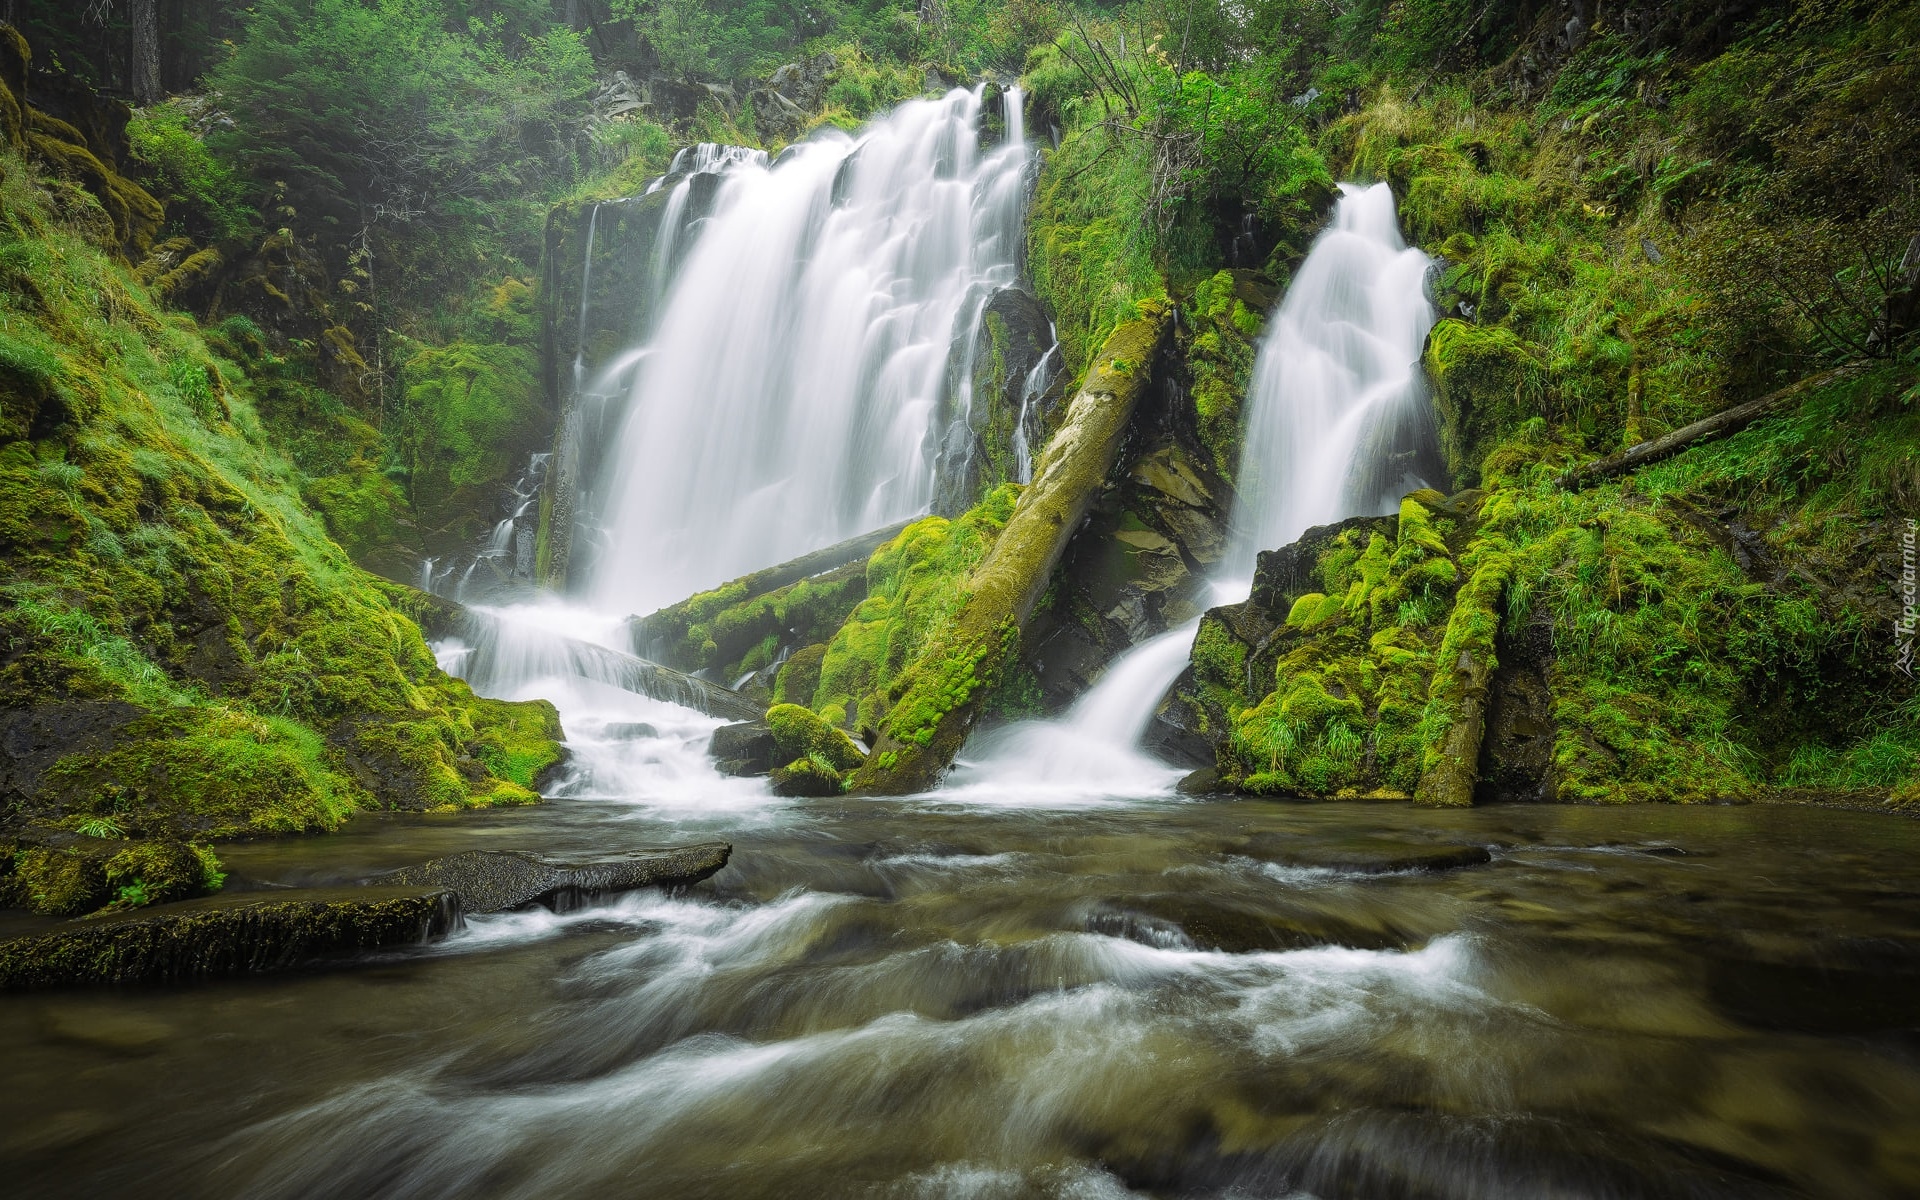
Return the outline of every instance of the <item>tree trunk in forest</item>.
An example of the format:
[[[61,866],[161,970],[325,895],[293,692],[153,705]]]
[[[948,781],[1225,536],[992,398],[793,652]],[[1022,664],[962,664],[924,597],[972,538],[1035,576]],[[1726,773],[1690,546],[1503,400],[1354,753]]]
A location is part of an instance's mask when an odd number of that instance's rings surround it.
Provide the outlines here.
[[[131,0],[130,11],[132,34],[132,58],[130,76],[130,89],[137,104],[149,104],[161,98],[160,47],[158,12],[158,0]]]
[[[1574,490],[1591,481],[1625,473],[1638,467],[1670,457],[1700,441],[1735,432],[1808,391],[1857,373],[1866,365],[1861,362],[1854,362],[1809,377],[1756,400],[1724,410],[1653,440],[1641,442],[1613,455],[1565,472],[1558,482],[1563,489]]]

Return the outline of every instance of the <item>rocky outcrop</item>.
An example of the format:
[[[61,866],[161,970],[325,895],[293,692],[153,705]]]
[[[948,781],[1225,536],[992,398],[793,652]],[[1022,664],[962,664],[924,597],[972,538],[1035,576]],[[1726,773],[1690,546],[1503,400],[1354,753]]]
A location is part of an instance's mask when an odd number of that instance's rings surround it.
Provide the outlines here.
[[[206,979],[282,971],[322,959],[375,948],[428,942],[457,929],[462,921],[459,900],[452,891],[430,887],[382,887],[223,896],[134,913],[65,924],[50,932],[0,943],[0,990],[23,990],[94,984],[174,984]]]
[[[783,65],[774,71],[765,84],[748,92],[746,102],[753,114],[757,130],[764,141],[790,141],[804,133],[811,120],[825,105],[828,87],[839,65],[832,54],[822,53],[798,62]]]
[[[885,717],[872,755],[852,780],[855,791],[896,794],[926,789],[948,768],[1015,652],[1025,625],[1119,457],[1135,408],[1148,390],[1171,323],[1171,310],[1157,303],[1142,302],[1139,318],[1116,329],[1095,359],[1004,528],[966,580],[966,597],[948,624],[929,643],[896,684],[898,698]]]
[[[370,886],[437,889],[455,895],[464,914],[508,911],[536,904],[564,912],[604,895],[650,887],[678,887],[700,882],[725,866],[732,850],[730,844],[714,842],[687,846],[642,850],[591,859],[563,861],[521,851],[469,851],[394,871],[369,881]]]
[[[738,777],[762,775],[772,770],[777,749],[772,731],[763,720],[724,725],[714,731],[709,743],[709,754],[721,774]]]
[[[1222,782],[1247,791],[1295,795],[1406,798],[1444,807],[1473,801],[1500,602],[1512,564],[1507,554],[1472,541],[1478,492],[1449,499],[1425,490],[1406,497],[1395,518],[1358,518],[1309,530],[1294,544],[1261,555],[1249,601],[1209,612],[1197,632],[1193,663],[1158,716],[1162,740],[1210,738]]]
[[[1063,706],[1090,687],[1112,659],[1130,647],[1200,616],[1212,597],[1209,579],[1225,551],[1231,492],[1184,440],[1163,432],[1145,445],[1099,496],[1083,530],[1074,538],[1056,577],[1053,602],[1029,625],[1022,653],[1039,682],[1049,709]]]
[[[1055,422],[1065,380],[1058,377],[1059,359],[1045,309],[1032,294],[1018,287],[995,290],[985,305],[973,343],[960,360],[969,364],[967,410],[949,414],[937,474],[941,484],[934,511],[951,516],[966,510],[994,486],[1022,481],[1018,448],[1023,443],[1036,458]]]

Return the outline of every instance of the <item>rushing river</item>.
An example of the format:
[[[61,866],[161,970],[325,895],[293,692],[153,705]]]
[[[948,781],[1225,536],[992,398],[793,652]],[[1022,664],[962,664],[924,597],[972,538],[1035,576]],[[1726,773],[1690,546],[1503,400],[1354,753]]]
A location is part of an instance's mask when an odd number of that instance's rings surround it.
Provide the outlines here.
[[[565,854],[724,835],[737,847],[731,866],[683,896],[639,893],[559,916],[542,911],[477,918],[451,940],[344,969],[154,992],[11,996],[0,1000],[0,1045],[15,1085],[0,1101],[6,1195],[167,1197],[566,1196],[1900,1197],[1920,1193],[1920,823],[1867,814],[1788,808],[1497,808],[1438,813],[1391,805],[1125,799],[1052,791],[1045,806],[975,786],[902,801],[781,801],[698,768],[706,720],[634,698],[623,715],[653,731],[577,722],[575,740],[598,769],[547,806],[498,813],[358,818],[339,836],[223,847],[237,884],[335,882],[465,847],[529,848]],[[1468,864],[1435,870],[1377,868],[1442,849]]]

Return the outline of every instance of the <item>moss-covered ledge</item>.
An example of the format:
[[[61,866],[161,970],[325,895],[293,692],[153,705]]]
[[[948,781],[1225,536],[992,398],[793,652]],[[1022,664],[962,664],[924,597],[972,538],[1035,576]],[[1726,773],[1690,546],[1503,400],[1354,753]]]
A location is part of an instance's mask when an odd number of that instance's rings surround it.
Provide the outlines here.
[[[852,791],[873,794],[903,794],[930,788],[953,761],[1018,642],[1020,632],[1117,460],[1134,409],[1151,381],[1153,363],[1170,328],[1172,309],[1161,301],[1141,302],[1137,318],[1116,328],[1097,355],[1003,531],[967,581],[967,594],[945,631],[933,639],[904,675],[900,698],[886,716],[872,755],[852,779]]]

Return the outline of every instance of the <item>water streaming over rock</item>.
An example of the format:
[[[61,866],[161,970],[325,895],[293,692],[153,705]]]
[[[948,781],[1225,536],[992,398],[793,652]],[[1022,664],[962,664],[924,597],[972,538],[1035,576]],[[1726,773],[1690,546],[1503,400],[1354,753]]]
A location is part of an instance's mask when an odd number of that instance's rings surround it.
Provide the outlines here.
[[[1331,226],[1316,240],[1260,342],[1246,405],[1248,414],[1238,476],[1240,502],[1235,512],[1231,569],[1249,578],[1257,552],[1291,543],[1308,528],[1352,516],[1393,512],[1405,492],[1444,483],[1420,357],[1434,315],[1424,283],[1432,261],[1400,237],[1391,189],[1383,183],[1367,187],[1344,183]]]
[[[644,612],[741,574],[925,510],[934,495],[936,464],[947,427],[966,418],[965,373],[953,370],[954,348],[971,346],[980,309],[992,290],[1017,279],[1028,149],[1020,132],[1018,92],[1007,93],[1005,141],[981,145],[982,94],[957,90],[938,100],[908,102],[853,137],[828,132],[787,149],[777,162],[707,151],[712,160],[685,164],[721,171],[708,215],[686,245],[676,248],[667,291],[595,484],[604,539],[591,570],[593,599],[613,611]]]
[[[1057,720],[1023,722],[975,737],[941,792],[943,798],[1046,807],[1077,804],[1101,804],[1167,794],[1184,772],[1136,749],[1158,703],[1188,661],[1198,621],[1194,621],[1144,642],[1117,657],[1098,682]]]

